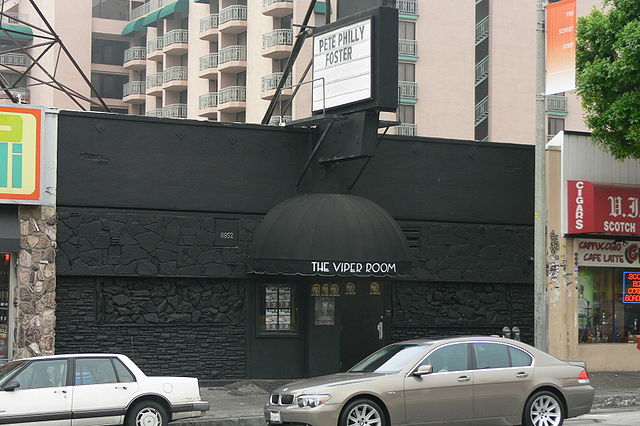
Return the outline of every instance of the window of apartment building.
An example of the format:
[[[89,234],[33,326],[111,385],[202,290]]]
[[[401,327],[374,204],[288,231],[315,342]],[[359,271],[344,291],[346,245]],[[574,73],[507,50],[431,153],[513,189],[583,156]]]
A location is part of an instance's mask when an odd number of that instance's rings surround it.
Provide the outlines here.
[[[409,63],[398,63],[398,80],[402,81],[415,82],[415,64]]]
[[[415,124],[415,106],[411,105],[399,105],[398,110],[399,122],[406,124]]]
[[[1,73],[3,81],[7,83],[8,87],[25,87],[26,85],[26,78],[21,78],[21,74],[7,73],[3,73],[5,72]]]
[[[237,45],[246,46],[247,44],[247,34],[246,32],[242,32],[242,33],[237,34],[236,39],[236,43]]]
[[[551,138],[561,131],[564,130],[564,118],[550,117],[548,119],[548,136],[549,140]]]
[[[246,113],[247,112],[244,111],[236,113],[235,118],[235,122],[240,123],[245,123],[246,121]]]
[[[415,22],[399,21],[399,33],[398,38],[408,40],[415,40],[416,34],[416,29]]]
[[[123,95],[123,86],[127,83],[129,79],[128,75],[100,73],[92,73],[91,78],[92,83],[100,95],[104,98],[122,99]]]
[[[281,18],[280,17],[279,28],[284,29],[292,29],[293,15],[288,15]]]
[[[93,0],[92,6],[92,16],[97,18],[121,20],[129,21],[130,17],[129,0]]]
[[[236,85],[239,86],[246,86],[246,72],[240,72],[236,74]]]
[[[179,92],[179,103],[182,104],[187,104],[188,102],[188,92],[186,91],[183,91]]]
[[[119,65],[123,65],[124,55],[124,51],[129,48],[129,42],[93,38],[92,43],[92,62],[98,64]]]

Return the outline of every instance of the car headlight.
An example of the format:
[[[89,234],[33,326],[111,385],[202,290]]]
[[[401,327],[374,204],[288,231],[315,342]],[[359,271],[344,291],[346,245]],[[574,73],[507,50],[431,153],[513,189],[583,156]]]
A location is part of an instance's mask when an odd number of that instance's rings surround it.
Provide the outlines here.
[[[331,395],[323,394],[316,394],[314,395],[301,395],[297,397],[297,403],[299,407],[308,407],[313,408],[325,403],[331,399]]]

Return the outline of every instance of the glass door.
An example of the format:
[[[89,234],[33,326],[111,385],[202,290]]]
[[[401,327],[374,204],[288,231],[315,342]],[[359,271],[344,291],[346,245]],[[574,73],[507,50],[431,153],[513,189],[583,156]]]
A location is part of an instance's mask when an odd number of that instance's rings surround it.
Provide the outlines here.
[[[6,362],[9,357],[9,320],[10,316],[9,314],[10,296],[11,258],[10,254],[1,253],[0,256],[0,365]]]

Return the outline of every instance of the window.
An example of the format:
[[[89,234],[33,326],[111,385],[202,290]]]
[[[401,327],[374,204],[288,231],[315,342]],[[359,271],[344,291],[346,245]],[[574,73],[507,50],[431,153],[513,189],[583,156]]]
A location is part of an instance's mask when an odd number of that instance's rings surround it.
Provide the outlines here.
[[[56,359],[52,360],[34,361],[12,379],[20,383],[19,389],[24,390],[66,386],[67,372],[67,359]]]
[[[118,377],[118,381],[122,383],[127,383],[136,381],[132,373],[128,369],[120,360],[116,358],[112,358],[113,364],[115,368]]]
[[[475,353],[476,363],[476,368],[480,369],[493,368],[507,368],[511,366],[508,350],[508,346],[496,343],[477,343],[473,345]]]
[[[92,39],[92,62],[98,64],[119,65],[123,65],[124,57],[124,51],[129,48],[129,43],[121,41],[98,39]]]
[[[298,329],[297,307],[295,301],[295,289],[292,285],[286,284],[269,284],[262,286],[259,297],[260,308],[259,325],[259,330],[263,332],[274,333],[280,332],[291,333],[296,333]]]
[[[415,107],[412,105],[399,105],[398,110],[398,114],[400,122],[406,124],[415,124]]]
[[[415,82],[415,64],[407,63],[398,63],[398,80],[400,81]]]
[[[564,130],[564,119],[562,118],[555,118],[549,117],[548,120],[548,138],[550,139],[558,133],[563,130]]]
[[[123,87],[128,81],[128,75],[97,73],[92,73],[92,83],[100,95],[104,98],[110,98],[121,99],[123,95]]]
[[[461,371],[469,369],[468,344],[453,344],[437,349],[422,361],[421,365],[432,365],[434,373],[445,372]]]
[[[510,346],[509,347],[509,352],[511,360],[511,367],[523,367],[530,366],[533,360],[532,357],[523,351]]]
[[[86,385],[112,383],[118,383],[114,368],[109,358],[81,358],[76,360],[75,377],[75,385]]]
[[[93,0],[92,16],[97,18],[121,20],[129,21],[129,0]]]
[[[413,22],[399,21],[399,33],[398,38],[408,40],[416,40],[416,30],[415,23]]]
[[[280,29],[291,29],[292,27],[293,15],[288,15],[281,18],[280,19]]]

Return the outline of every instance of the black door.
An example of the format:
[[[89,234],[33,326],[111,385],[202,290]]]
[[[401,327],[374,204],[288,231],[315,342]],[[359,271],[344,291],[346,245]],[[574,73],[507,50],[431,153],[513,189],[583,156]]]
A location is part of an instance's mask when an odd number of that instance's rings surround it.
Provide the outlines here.
[[[344,292],[339,301],[340,305],[341,347],[341,371],[346,371],[370,354],[383,346],[383,318],[383,311],[384,307],[382,283],[377,281],[361,280],[348,282],[343,285]]]

